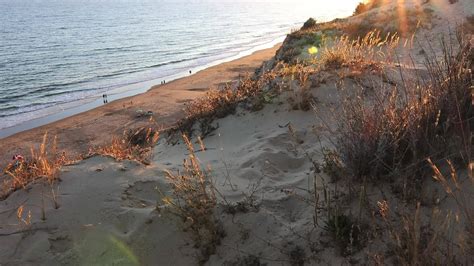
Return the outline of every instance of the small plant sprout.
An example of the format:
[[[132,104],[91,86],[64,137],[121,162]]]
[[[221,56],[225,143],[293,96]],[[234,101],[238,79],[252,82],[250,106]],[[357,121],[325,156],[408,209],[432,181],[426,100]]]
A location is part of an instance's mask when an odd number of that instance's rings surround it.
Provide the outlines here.
[[[31,211],[28,210],[27,214],[24,214],[24,205],[20,205],[22,206],[19,206],[16,213],[17,215],[17,219],[19,223],[20,226],[27,226],[27,227],[31,225]]]

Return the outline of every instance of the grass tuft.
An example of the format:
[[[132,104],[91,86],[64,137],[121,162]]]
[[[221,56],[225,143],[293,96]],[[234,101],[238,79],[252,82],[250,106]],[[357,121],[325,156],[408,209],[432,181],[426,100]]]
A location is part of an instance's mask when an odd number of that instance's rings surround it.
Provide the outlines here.
[[[3,182],[0,198],[5,198],[12,192],[19,189],[25,188],[28,184],[37,180],[44,180],[51,184],[52,184],[59,179],[59,173],[62,166],[71,163],[64,152],[57,152],[57,139],[55,136],[50,147],[48,144],[48,135],[46,132],[40,145],[37,149],[31,148],[29,157],[25,157],[21,155],[16,155],[13,159],[3,171],[6,176]]]
[[[323,51],[320,60],[327,69],[338,69],[344,67],[348,67],[360,69],[377,66],[380,62],[384,62],[388,63],[393,61],[393,57],[394,49],[398,46],[400,38],[397,33],[389,33],[383,38],[379,30],[370,30],[367,34],[357,38],[356,40],[352,40],[349,35],[344,35],[336,39],[333,45],[326,47]]]
[[[145,164],[149,164],[149,160],[152,154],[153,148],[159,140],[159,132],[150,127],[142,127],[135,130],[130,130],[126,131],[119,137],[113,137],[111,142],[109,144],[95,148],[91,148],[89,155],[99,155],[111,157],[118,161],[125,160],[135,160]]]

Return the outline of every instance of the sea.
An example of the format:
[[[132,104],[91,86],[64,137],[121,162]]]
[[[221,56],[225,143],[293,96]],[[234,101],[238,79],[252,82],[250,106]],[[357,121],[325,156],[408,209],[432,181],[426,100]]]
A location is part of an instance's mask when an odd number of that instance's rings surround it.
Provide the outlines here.
[[[100,102],[103,94],[108,94],[111,100],[144,92],[164,80],[169,81],[189,74],[189,70],[195,72],[217,64],[247,55],[257,50],[270,47],[283,40],[292,29],[298,29],[310,16],[322,21],[350,15],[354,9],[356,1],[289,0],[285,1],[210,0],[34,0],[0,0],[0,138],[42,124],[30,122],[43,118],[43,123],[50,122],[94,107]]]

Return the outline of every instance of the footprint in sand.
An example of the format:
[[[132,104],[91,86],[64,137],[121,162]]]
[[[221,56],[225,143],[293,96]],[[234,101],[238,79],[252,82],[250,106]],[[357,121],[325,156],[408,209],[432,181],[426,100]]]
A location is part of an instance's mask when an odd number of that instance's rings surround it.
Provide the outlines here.
[[[63,253],[71,249],[72,247],[72,241],[69,237],[68,235],[62,235],[58,236],[53,236],[49,238],[48,239],[50,246],[50,250],[53,254],[58,253]]]
[[[247,168],[253,166],[263,170],[266,175],[272,176],[276,176],[281,175],[282,172],[285,173],[301,168],[306,162],[306,158],[296,158],[292,157],[286,152],[278,151],[280,152],[263,152],[251,158],[242,164],[240,168]]]
[[[163,185],[159,182],[155,181],[138,181],[124,191],[122,195],[122,206],[132,208],[152,208],[156,207],[156,203],[158,198],[158,194],[157,187]]]

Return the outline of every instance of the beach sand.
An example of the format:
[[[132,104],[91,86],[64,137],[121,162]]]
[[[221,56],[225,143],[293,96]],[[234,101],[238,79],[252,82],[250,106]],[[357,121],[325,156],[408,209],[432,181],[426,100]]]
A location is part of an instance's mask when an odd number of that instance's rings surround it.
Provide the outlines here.
[[[59,121],[9,136],[0,140],[0,166],[4,166],[14,154],[28,154],[30,147],[37,145],[41,142],[43,136],[47,131],[49,136],[57,136],[59,150],[65,150],[67,154],[74,157],[88,152],[90,147],[110,142],[112,136],[121,134],[125,129],[138,127],[149,123],[147,118],[137,118],[137,110],[152,111],[153,117],[160,126],[166,127],[171,125],[183,116],[183,104],[201,96],[211,87],[216,87],[220,84],[237,79],[239,75],[243,76],[249,73],[253,73],[255,69],[261,65],[263,61],[271,59],[280,45],[274,47],[258,51],[248,56],[205,69],[190,76],[161,85],[155,85],[148,92],[134,96],[121,99],[91,110],[63,119]]]

